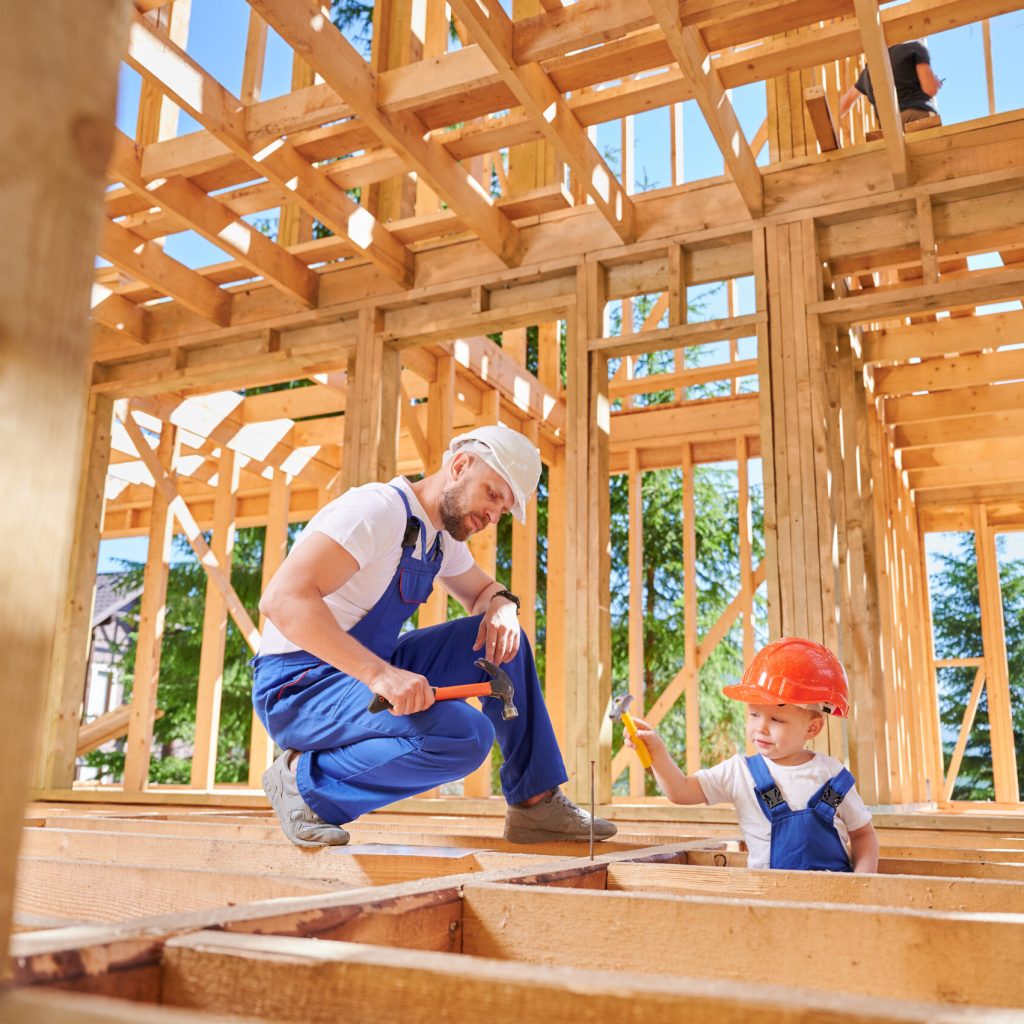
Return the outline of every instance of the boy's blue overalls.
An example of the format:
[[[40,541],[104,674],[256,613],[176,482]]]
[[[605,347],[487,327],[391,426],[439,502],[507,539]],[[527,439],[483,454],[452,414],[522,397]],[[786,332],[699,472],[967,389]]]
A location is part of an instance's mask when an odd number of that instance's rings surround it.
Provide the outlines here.
[[[367,687],[353,677],[303,651],[254,657],[253,708],[278,746],[303,752],[297,767],[297,787],[308,806],[328,823],[345,824],[365,813],[463,777],[479,767],[497,738],[504,760],[499,774],[506,801],[513,804],[566,782],[567,776],[542,695],[530,644],[524,634],[516,657],[502,666],[512,680],[518,718],[503,721],[500,701],[484,700],[482,713],[460,700],[437,702],[425,711],[412,715],[370,714],[367,709],[372,696]],[[348,633],[386,662],[423,676],[435,687],[483,681],[487,677],[473,664],[477,656],[472,649],[482,616],[472,616],[399,635],[403,624],[429,596],[442,562],[441,533],[427,552],[423,524],[413,516],[406,495],[399,488],[408,517],[399,565],[383,596]],[[416,540],[420,540],[421,558],[416,557]]]
[[[805,810],[793,811],[785,801],[777,784],[759,753],[745,758],[754,782],[755,793],[762,809],[771,824],[770,853],[770,868],[848,872],[852,871],[849,857],[834,824],[836,811],[855,781],[851,773],[845,768],[821,787],[810,799]]]

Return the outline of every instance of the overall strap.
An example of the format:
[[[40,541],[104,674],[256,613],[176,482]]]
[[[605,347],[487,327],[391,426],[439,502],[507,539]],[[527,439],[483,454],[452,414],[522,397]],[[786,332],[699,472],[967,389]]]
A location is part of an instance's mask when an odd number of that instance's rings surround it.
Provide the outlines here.
[[[839,773],[825,783],[819,791],[808,801],[808,806],[827,819],[831,820],[847,794],[855,783],[854,776],[844,767]]]
[[[775,809],[780,808],[784,811],[789,811],[788,806],[776,782],[772,776],[760,754],[755,754],[745,758],[746,764],[754,780],[754,790],[762,810],[768,819],[772,820]]]
[[[422,523],[412,512],[407,496],[401,488],[393,484],[388,484],[400,495],[407,514],[407,521],[402,541],[402,549],[414,548],[418,537],[421,542],[421,548],[422,560],[427,561],[427,555],[425,541],[426,533]],[[432,553],[438,547],[436,540]]]

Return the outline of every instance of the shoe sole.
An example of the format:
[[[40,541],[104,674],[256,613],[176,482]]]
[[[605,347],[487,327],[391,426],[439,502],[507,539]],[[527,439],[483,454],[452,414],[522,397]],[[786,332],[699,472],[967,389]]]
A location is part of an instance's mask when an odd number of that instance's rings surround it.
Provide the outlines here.
[[[563,832],[554,832],[532,829],[527,830],[512,828],[504,831],[504,838],[509,842],[520,844],[530,844],[554,842],[589,842],[590,837],[589,833],[579,834],[570,834]],[[595,833],[594,838],[595,843],[605,841],[614,837],[615,833],[602,836]]]

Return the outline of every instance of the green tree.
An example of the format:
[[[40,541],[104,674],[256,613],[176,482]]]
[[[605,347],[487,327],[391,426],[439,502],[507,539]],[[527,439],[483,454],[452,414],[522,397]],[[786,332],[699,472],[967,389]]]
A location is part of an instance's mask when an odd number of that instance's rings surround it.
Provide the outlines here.
[[[929,577],[936,658],[979,657],[983,654],[977,568],[973,533],[961,534],[955,550],[933,556],[941,567]],[[1011,700],[1019,779],[1024,779],[1024,560],[1006,560],[1004,539],[997,538],[1010,682]],[[992,771],[987,686],[982,695],[952,795],[955,800],[991,800],[995,798]],[[974,680],[975,669],[950,667],[940,669],[938,695],[945,765],[947,770]]]

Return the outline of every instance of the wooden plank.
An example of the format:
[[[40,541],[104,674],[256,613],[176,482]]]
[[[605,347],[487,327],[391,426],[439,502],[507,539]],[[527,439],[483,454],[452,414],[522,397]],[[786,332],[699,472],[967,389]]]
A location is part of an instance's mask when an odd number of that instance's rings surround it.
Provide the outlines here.
[[[875,395],[879,397],[925,391],[931,391],[1021,380],[1024,375],[1024,351],[1016,349],[1005,351],[977,353],[928,359],[909,365],[889,367],[876,367],[871,375]]]
[[[949,319],[897,327],[887,327],[865,332],[861,336],[862,358],[865,363],[884,361],[905,361],[910,358],[926,358],[971,352],[1016,343],[1024,329],[1024,310],[988,314],[955,321]]]
[[[56,629],[46,695],[46,704],[41,746],[44,753],[38,764],[36,779],[39,786],[70,786],[75,776],[75,758],[83,751],[76,749],[84,686],[90,655],[96,570],[103,522],[105,480],[110,457],[110,444],[113,407],[108,397],[93,395],[89,401],[80,457],[81,465],[74,524],[74,538],[68,562],[66,590]]]
[[[147,241],[115,221],[106,220],[99,248],[100,255],[133,276],[180,302],[188,308],[219,326],[226,326],[230,323],[233,295],[168,255],[154,242]]]
[[[241,103],[164,34],[137,16],[131,27],[127,62],[147,80],[155,83],[238,156],[260,174],[267,176],[286,192],[290,192],[335,233],[346,237],[355,248],[381,267],[382,271],[404,287],[412,283],[412,257],[408,250],[382,225],[318,170],[289,143],[281,140],[253,154],[240,115]],[[254,8],[273,24],[255,3]]]
[[[231,872],[218,868],[181,868],[123,863],[105,863],[29,857],[19,860],[16,906],[21,912],[72,916],[91,921],[114,921],[247,903],[259,900],[308,895],[330,891],[332,883],[254,873]]]
[[[131,703],[120,706],[99,716],[95,719],[81,726],[78,731],[75,755],[81,756],[116,738],[127,735],[131,713]],[[163,709],[156,708],[154,712],[154,720],[161,717],[164,713]]]
[[[211,578],[207,576],[198,681],[197,685],[195,735],[190,772],[191,786],[206,790],[214,786],[216,772],[228,613],[225,598]],[[229,579],[235,538],[235,515],[239,473],[234,450],[223,448],[218,463],[218,480],[210,545],[214,557]]]
[[[625,188],[617,179],[560,92],[536,61],[520,65],[513,54],[515,25],[496,0],[452,0],[452,10],[467,26],[474,42],[480,47],[532,121],[538,126],[561,160],[566,163],[622,242],[628,244],[635,240],[635,206]]]
[[[718,69],[713,63],[699,27],[682,22],[679,9],[667,0],[652,0],[651,6],[659,22],[672,55],[692,88],[694,97],[723,156],[725,167],[732,177],[750,214],[755,217],[762,213],[764,201],[762,178],[724,86]]]
[[[126,791],[142,791],[148,783],[154,720],[157,707],[157,693],[166,610],[166,595],[173,524],[169,495],[155,488],[152,501],[148,547],[143,579],[143,592],[140,605],[129,729],[125,750],[124,787]],[[139,439],[135,447],[151,456],[157,473],[173,471],[178,443],[175,429],[166,425],[160,435],[155,456],[135,426]],[[126,411],[122,422],[133,419]]]
[[[908,157],[887,42],[880,9],[875,0],[854,0],[854,6],[869,70],[877,113],[884,133],[886,153],[893,184],[900,190],[908,185]]]
[[[804,89],[804,100],[812,125],[820,152],[824,153],[836,150],[839,144],[837,139],[831,111],[824,87],[817,85]]]
[[[688,865],[616,863],[608,866],[608,890],[670,894],[678,896],[715,896],[733,899],[770,900],[809,904],[831,904],[984,913],[1021,913],[1024,908],[1024,887],[1020,883],[949,878],[939,881],[927,877],[800,872],[776,870],[757,871],[736,867],[705,867]]]
[[[5,10],[5,26],[0,38],[0,95],[7,97],[0,135],[0,175],[6,183],[0,194],[5,241],[0,259],[0,335],[3,339],[4,370],[0,377],[0,404],[4,411],[5,494],[0,511],[0,553],[5,569],[0,591],[0,635],[6,660],[0,690],[4,712],[0,733],[3,784],[0,791],[0,983],[10,979],[12,964],[8,955],[13,885],[22,811],[38,749],[54,636],[67,590],[68,561],[73,547],[82,450],[67,439],[83,436],[88,402],[85,387],[89,348],[86,324],[94,252],[102,216],[103,173],[115,108],[117,61],[124,42],[125,12],[122,3],[97,3],[82,24],[68,20],[60,3],[44,2]]]
[[[787,1024],[808,1013],[837,1024],[871,1020],[886,1024],[931,1020],[941,1024],[954,1024],[973,1012],[865,998],[836,1000],[821,994],[808,995],[807,1002],[794,1008],[791,995],[771,986],[761,989],[742,983],[729,986],[683,978],[669,980],[644,974],[482,961],[469,963],[457,955],[414,950],[395,951],[360,943],[336,944],[286,937],[232,935],[210,931],[171,939],[165,947],[167,1003],[217,1012],[257,1012],[280,1018],[314,984],[323,999],[306,1004],[303,1019],[313,1024],[330,1020],[330,1007],[344,1001],[356,1004],[349,1012],[356,1023],[387,1019],[394,1011],[396,985],[402,987],[401,1014],[412,1024],[436,1020],[436,1006],[441,1002],[452,1021],[482,1017],[500,1024],[542,1017],[556,1024],[567,1024],[585,1017],[595,1003],[601,1005],[602,1019],[614,1024],[638,1018],[683,1019],[699,1024],[742,1017],[760,1007]]]
[[[20,1024],[28,1020],[57,1024],[186,1024],[197,1019],[194,1012],[132,1002],[122,999],[93,996],[86,1000],[76,993],[41,989],[6,990],[0,997],[0,1024]],[[237,1024],[259,1024],[256,1017],[236,1017]]]
[[[140,148],[120,132],[116,134],[109,172],[148,203],[156,202],[207,240],[238,260],[241,265],[264,278],[291,298],[298,299],[306,308],[315,308],[318,302],[319,276],[296,257],[241,219],[224,203],[206,193],[187,178],[176,176],[147,181],[143,174]]]
[[[348,102],[361,119],[381,140],[402,156],[502,260],[512,267],[521,261],[521,242],[518,230],[481,189],[472,186],[464,173],[446,151],[426,139],[424,124],[413,113],[390,114],[378,105],[376,82],[365,62],[337,29],[310,4],[300,3],[283,8],[267,0],[252,0],[251,6]],[[377,225],[373,233],[384,230]]]
[[[672,975],[691,970],[693,949],[700,948],[702,975],[717,979],[783,985],[886,998],[934,1000],[940,991],[942,1001],[1009,1007],[1019,1006],[1022,947],[1018,940],[1024,917],[1008,914],[947,912],[778,902],[593,892],[496,884],[484,886],[466,885],[464,889],[463,953],[534,965],[549,964],[583,967],[596,962],[615,963],[617,969]],[[828,978],[806,970],[807,947],[830,948],[843,967]],[[747,955],[739,961],[731,944],[720,942],[724,932],[745,926]],[[685,947],[670,941],[684,915],[690,940]],[[928,943],[929,957],[909,957],[906,952],[920,942]],[[779,936],[798,934],[805,940],[795,946],[780,941]],[[663,951],[657,959],[649,957],[653,942]],[[569,928],[550,927],[552,921],[571,921]],[[538,930],[537,916],[549,924]]]
[[[291,488],[287,475],[280,469],[276,469],[271,480],[261,572],[261,593],[265,591],[271,580],[287,555],[288,549],[288,529]],[[253,711],[250,731],[248,777],[249,788],[260,788],[262,774],[270,765],[273,759],[274,744],[257,716]],[[259,627],[261,634],[267,620],[261,613]]]
[[[169,467],[162,466],[142,435],[133,415],[129,411],[121,421],[155,482],[155,488],[166,502],[171,513],[180,522],[187,540],[207,575],[208,579],[216,585],[226,602],[228,610],[246,641],[255,653],[259,645],[259,635],[247,611],[231,585],[229,577],[208,545],[169,474]]]
[[[986,684],[995,800],[1013,802],[1019,801],[1019,787],[1017,771],[1015,741],[1012,718],[1004,618],[998,559],[994,534],[988,523],[984,505],[976,505],[974,530]]]
[[[692,456],[692,446],[686,442],[682,447],[681,467],[683,488],[682,502],[684,596],[684,662],[683,667],[685,702],[687,774],[693,774],[701,768],[698,641],[696,506],[695,508],[695,469]]]

